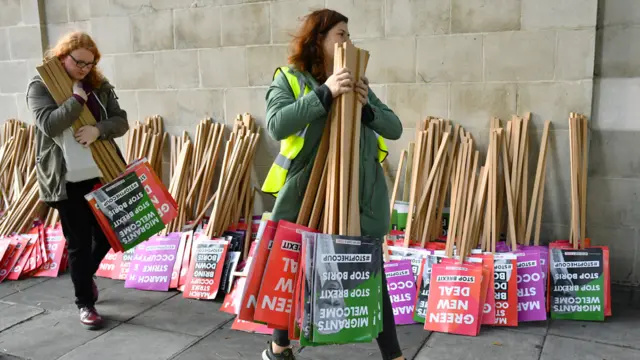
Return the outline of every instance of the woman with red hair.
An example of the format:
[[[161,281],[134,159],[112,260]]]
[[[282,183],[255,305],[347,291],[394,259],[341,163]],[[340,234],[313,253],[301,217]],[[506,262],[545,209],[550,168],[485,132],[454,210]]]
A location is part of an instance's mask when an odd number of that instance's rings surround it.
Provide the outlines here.
[[[381,138],[396,140],[403,134],[401,122],[391,109],[384,105],[369,88],[366,76],[356,82],[351,74],[352,69],[343,68],[333,73],[334,47],[336,43],[350,42],[347,17],[335,11],[324,9],[313,12],[307,16],[292,44],[292,52],[289,58],[289,66],[277,69],[272,83],[266,95],[267,112],[266,119],[268,132],[275,139],[281,142],[281,150],[263,186],[263,191],[278,195],[271,215],[273,221],[285,220],[295,222],[305,193],[310,174],[324,129],[328,122],[328,117],[333,100],[340,95],[354,90],[363,106],[361,117],[359,200],[361,216],[361,234],[382,240],[390,227],[388,191],[380,163],[387,154]],[[383,332],[376,338],[384,360],[404,359],[397,338],[393,313],[384,275],[383,276]],[[275,330],[272,341],[262,355],[263,360],[280,359],[290,360],[295,358],[291,349],[287,331]]]
[[[58,105],[39,75],[35,76],[27,87],[27,103],[35,119],[36,170],[40,199],[58,211],[63,232],[67,241],[70,272],[81,323],[91,329],[99,328],[103,320],[94,307],[98,297],[98,289],[93,279],[99,265],[109,250],[110,245],[84,197],[100,182],[97,166],[89,167],[95,170],[70,171],[76,164],[66,164],[64,149],[68,147],[65,138],[87,147],[97,140],[110,141],[125,134],[129,128],[126,112],[120,108],[113,87],[96,68],[101,56],[94,41],[87,33],[73,32],[62,37],[55,47],[46,52],[45,61],[57,57],[73,82],[73,95]],[[74,133],[71,126],[79,118],[85,104],[97,122],[94,126],[83,126]]]

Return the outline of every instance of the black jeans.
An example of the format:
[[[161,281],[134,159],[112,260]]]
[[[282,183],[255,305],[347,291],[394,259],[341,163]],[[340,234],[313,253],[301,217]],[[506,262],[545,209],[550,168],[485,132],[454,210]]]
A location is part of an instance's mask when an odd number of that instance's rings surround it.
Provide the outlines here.
[[[67,183],[66,187],[68,199],[47,204],[52,207],[57,209],[60,217],[63,233],[67,241],[68,255],[68,263],[76,297],[75,304],[80,308],[94,306],[92,280],[101,262],[111,247],[84,196],[93,190],[93,187],[99,182],[98,178],[74,183]]]
[[[394,316],[387,286],[387,282],[385,274],[383,269],[382,273],[383,305],[383,330],[376,339],[378,345],[381,353],[384,360],[391,360],[402,356],[402,352],[398,341]],[[282,330],[274,329],[273,336],[273,342],[279,346],[285,347],[290,345],[290,341],[288,337],[288,331]]]

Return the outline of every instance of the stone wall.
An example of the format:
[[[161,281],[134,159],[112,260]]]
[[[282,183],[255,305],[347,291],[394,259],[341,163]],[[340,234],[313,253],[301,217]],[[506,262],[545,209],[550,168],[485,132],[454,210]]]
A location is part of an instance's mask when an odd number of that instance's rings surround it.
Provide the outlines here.
[[[193,130],[205,115],[229,124],[238,113],[251,112],[264,128],[264,97],[274,69],[286,63],[287,43],[302,14],[324,6],[341,11],[350,18],[350,30],[355,44],[372,52],[368,72],[374,92],[399,115],[406,129],[400,141],[391,141],[390,169],[395,172],[400,152],[414,139],[416,121],[430,115],[450,119],[472,131],[483,152],[488,142],[489,117],[498,116],[504,121],[529,111],[533,114],[530,174],[534,174],[543,120],[552,120],[542,237],[547,240],[568,238],[570,213],[569,178],[568,113],[573,111],[592,116],[598,0],[153,0],[45,0],[38,17],[25,10],[32,1],[0,0],[0,4],[21,15],[24,21],[16,21],[17,15],[0,15],[0,38],[12,44],[39,34],[38,23],[43,22],[45,44],[53,44],[61,34],[74,29],[86,30],[94,36],[104,56],[100,67],[116,86],[122,106],[128,111],[131,122],[159,113],[172,134]],[[606,91],[596,92],[596,100],[603,95],[622,103],[614,109],[599,107],[598,118],[593,121],[589,198],[588,233],[595,243],[611,245],[613,278],[620,281],[636,281],[634,273],[638,213],[633,207],[638,185],[638,157],[632,158],[626,147],[638,133],[621,131],[636,129],[629,109],[634,103],[624,90],[639,88],[633,58],[636,49],[620,40],[630,43],[636,27],[617,25],[604,32],[608,56],[601,57],[608,75],[622,71],[627,79],[610,79],[617,84]],[[0,48],[0,73],[9,75],[0,77],[0,119],[15,116],[31,121],[23,106],[23,82],[33,67],[39,49],[26,46]],[[256,185],[261,183],[279,147],[264,131],[255,165]],[[619,6],[613,22],[637,24]],[[620,64],[620,52],[626,53],[629,64]],[[265,196],[261,205],[269,209],[271,201]],[[595,79],[602,89],[609,79]],[[633,0],[627,0],[622,6],[637,7]],[[23,66],[22,75],[11,68]]]

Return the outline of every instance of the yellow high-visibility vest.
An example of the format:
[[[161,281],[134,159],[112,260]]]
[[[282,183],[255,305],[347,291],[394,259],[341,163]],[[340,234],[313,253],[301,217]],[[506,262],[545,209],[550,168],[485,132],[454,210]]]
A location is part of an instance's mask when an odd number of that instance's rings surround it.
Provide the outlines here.
[[[303,147],[305,135],[309,125],[307,124],[305,128],[291,135],[280,142],[280,151],[273,163],[262,186],[262,191],[277,197],[278,193],[284,184],[293,159],[299,154]],[[312,89],[307,85],[302,77],[297,78],[289,66],[277,68],[274,74],[274,79],[279,70],[285,75],[293,92],[294,97],[297,100],[311,91]],[[378,159],[381,164],[385,160],[388,154],[388,149],[382,137],[376,133],[378,146]]]

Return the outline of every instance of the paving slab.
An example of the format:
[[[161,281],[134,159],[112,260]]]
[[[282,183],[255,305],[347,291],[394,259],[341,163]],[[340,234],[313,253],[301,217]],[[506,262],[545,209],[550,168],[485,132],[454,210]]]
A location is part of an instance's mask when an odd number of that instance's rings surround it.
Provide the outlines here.
[[[27,288],[22,291],[16,292],[2,299],[4,301],[16,303],[38,307],[54,311],[60,311],[77,312],[77,308],[74,303],[75,296],[72,283],[68,275],[56,278],[50,278],[49,280]]]
[[[265,349],[271,336],[249,333],[230,329],[230,323],[226,326],[212,333],[175,358],[175,360],[191,360],[214,359],[260,359],[261,353]]]
[[[602,322],[573,321],[567,320],[553,320],[549,330],[549,334],[592,341],[595,340],[599,342],[615,345],[640,349],[640,310],[623,307],[614,307],[612,310],[613,315]]]
[[[494,360],[538,360],[545,337],[525,333],[492,329],[483,330],[480,335],[476,337],[463,336],[440,333],[433,333],[422,350],[416,356],[415,360],[440,360],[444,359],[467,360],[489,359]]]
[[[561,337],[552,335],[548,335],[546,339],[540,360],[625,360],[640,359],[640,351],[638,350],[579,340]]]
[[[197,337],[183,334],[178,334],[160,330],[152,329],[141,326],[126,324],[122,324],[107,333],[88,342],[61,357],[59,360],[113,359],[159,360],[170,358],[197,340]]]
[[[107,321],[103,329],[96,331],[86,330],[79,321],[78,315],[71,314],[65,311],[54,311],[49,313],[44,313],[0,333],[0,349],[6,353],[33,360],[47,360],[56,359],[79,346],[103,334],[120,323]]]
[[[17,324],[21,323],[34,317],[44,312],[44,309],[39,308],[35,307],[12,303],[4,302],[0,301],[0,332],[1,332]]]
[[[141,325],[152,328],[192,335],[202,336],[219,327],[235,317],[219,310],[222,302],[212,301],[202,301],[183,298],[180,294],[165,301],[159,305],[148,310],[128,321],[129,324]]]
[[[14,356],[10,354],[3,354],[0,349],[0,360],[25,360],[25,359],[15,356]]]
[[[177,292],[167,292],[145,291],[134,289],[127,289],[123,287],[117,286],[112,287],[100,292],[100,296],[96,308],[103,317],[123,322],[127,321],[147,310],[178,294]]]
[[[531,322],[520,322],[517,327],[495,327],[495,329],[502,330],[513,331],[527,333],[535,335],[545,336],[547,334],[550,322],[551,321],[547,321]],[[483,330],[489,328],[484,325]]]
[[[51,278],[41,277],[36,278],[30,278],[14,281],[10,281],[6,280],[0,283],[0,299],[4,298],[15,293],[52,279]]]
[[[353,360],[360,359],[380,358],[380,351],[375,339],[372,343],[323,346],[315,347],[308,347],[301,349],[298,356],[300,359],[319,360],[342,358],[348,358]],[[422,324],[398,326],[396,330],[402,352],[405,357],[409,359],[413,358],[423,345],[431,332],[424,330]]]

